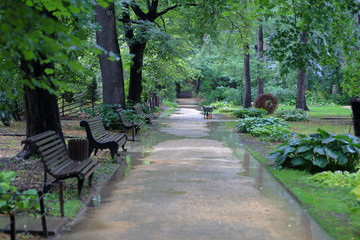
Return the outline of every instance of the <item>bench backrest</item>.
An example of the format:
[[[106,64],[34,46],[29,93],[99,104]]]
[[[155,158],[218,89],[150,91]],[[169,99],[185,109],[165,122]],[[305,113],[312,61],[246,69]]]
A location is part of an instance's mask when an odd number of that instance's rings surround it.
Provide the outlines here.
[[[33,136],[22,141],[22,143],[27,143],[36,148],[36,153],[40,156],[44,166],[45,170],[46,171],[53,175],[54,171],[60,168],[63,163],[63,166],[68,159],[68,152],[66,146],[59,136],[55,131],[47,131],[40,134]]]
[[[118,113],[118,114],[124,126],[128,127],[132,127],[132,123],[128,118],[126,114],[123,110],[119,109],[115,111]]]
[[[82,120],[80,123],[80,126],[85,127],[89,141],[91,139],[96,141],[100,141],[105,138],[109,136],[109,134],[105,129],[103,124],[100,118],[99,117],[95,118],[86,120]]]
[[[136,112],[136,113],[140,115],[144,115],[143,108],[142,110],[142,105],[140,103],[136,103],[133,107],[133,108]]]

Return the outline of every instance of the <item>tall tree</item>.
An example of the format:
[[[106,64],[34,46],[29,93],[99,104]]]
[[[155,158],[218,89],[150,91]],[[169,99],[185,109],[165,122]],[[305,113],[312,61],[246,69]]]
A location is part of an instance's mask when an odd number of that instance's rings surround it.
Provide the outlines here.
[[[60,62],[65,64],[74,71],[79,70],[79,62],[71,58],[67,55],[75,49],[80,49],[86,46],[83,41],[72,34],[70,29],[66,28],[63,24],[68,18],[76,18],[86,23],[91,14],[92,6],[85,0],[72,1],[62,0],[46,1],[48,0],[15,0],[13,1],[0,1],[0,17],[2,25],[2,33],[0,36],[0,53],[4,60],[0,64],[0,68],[2,72],[11,72],[13,68],[19,67],[13,64],[21,62],[21,76],[25,94],[27,128],[26,133],[28,137],[42,132],[48,130],[54,130],[62,137],[62,132],[58,109],[56,93],[57,88],[60,84],[54,73],[54,64]],[[11,61],[6,60],[6,56],[10,56]],[[15,58],[19,59],[16,61],[12,60]]]
[[[127,43],[128,44],[131,58],[129,91],[128,96],[128,100],[135,102],[141,102],[142,84],[142,72],[144,57],[146,46],[150,36],[151,36],[150,31],[152,27],[155,27],[155,20],[160,18],[170,11],[182,6],[181,4],[167,5],[163,10],[159,10],[159,0],[146,1],[146,4],[142,4],[138,1],[132,0],[130,3],[124,2],[123,15],[121,20],[124,25],[124,30]],[[130,12],[130,8],[137,19],[131,19],[132,14]],[[187,4],[190,5],[197,5],[195,4]],[[142,8],[146,9],[145,12]]]
[[[258,60],[260,63],[263,62],[263,58],[264,56],[263,52],[264,48],[263,33],[263,28],[261,24],[261,19],[260,22],[259,28],[257,32],[257,54]],[[257,70],[257,96],[264,93],[264,80],[261,73],[261,67],[263,67],[259,64],[258,63]]]
[[[247,43],[244,47],[244,87],[245,91],[244,96],[244,102],[243,107],[246,108],[250,108],[251,106],[251,87],[250,68],[250,59],[249,46]]]
[[[99,55],[102,79],[103,93],[103,102],[109,104],[120,104],[122,108],[126,108],[125,101],[124,79],[123,74],[123,67],[122,62],[116,29],[116,25],[115,18],[116,17],[114,3],[110,3],[108,7],[105,8],[97,4],[95,8],[96,12],[96,21],[101,25],[101,30],[96,31],[96,37],[97,43],[102,49],[102,53],[103,54]]]

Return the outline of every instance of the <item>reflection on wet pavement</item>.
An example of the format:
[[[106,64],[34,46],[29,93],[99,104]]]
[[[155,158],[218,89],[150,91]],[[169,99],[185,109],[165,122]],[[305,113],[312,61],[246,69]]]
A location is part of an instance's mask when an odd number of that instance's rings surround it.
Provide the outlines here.
[[[259,162],[254,159],[240,142],[237,134],[226,129],[215,119],[210,120],[204,119],[201,112],[192,108],[182,107],[167,119],[159,119],[149,132],[140,135],[141,141],[129,149],[127,159],[131,166],[123,179],[116,179],[108,184],[101,194],[93,197],[92,207],[82,219],[67,230],[61,239],[215,239],[299,239],[303,240],[320,239],[330,239],[324,231],[303,211],[299,205]],[[187,104],[192,104],[191,100],[187,100]]]

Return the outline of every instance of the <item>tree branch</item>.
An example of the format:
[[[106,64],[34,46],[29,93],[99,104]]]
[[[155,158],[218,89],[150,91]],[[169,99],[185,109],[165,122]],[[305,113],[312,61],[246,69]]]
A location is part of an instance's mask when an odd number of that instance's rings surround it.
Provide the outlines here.
[[[137,4],[131,4],[131,7],[134,12],[139,19],[143,20],[147,20],[146,17],[146,15]]]
[[[157,12],[157,17],[161,16],[165,14],[169,11],[181,6],[185,5],[192,6],[197,6],[197,4],[178,4],[174,5],[170,7],[169,7],[162,11],[158,13]]]

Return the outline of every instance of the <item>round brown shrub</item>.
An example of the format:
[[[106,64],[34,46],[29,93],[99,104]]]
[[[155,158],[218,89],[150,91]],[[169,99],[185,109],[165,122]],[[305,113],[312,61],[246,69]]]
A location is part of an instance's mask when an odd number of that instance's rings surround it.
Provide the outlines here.
[[[262,108],[264,109],[270,114],[274,113],[278,106],[278,102],[276,97],[272,94],[268,93],[264,94],[260,94],[254,101],[254,107],[257,108]]]

